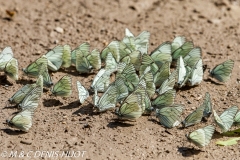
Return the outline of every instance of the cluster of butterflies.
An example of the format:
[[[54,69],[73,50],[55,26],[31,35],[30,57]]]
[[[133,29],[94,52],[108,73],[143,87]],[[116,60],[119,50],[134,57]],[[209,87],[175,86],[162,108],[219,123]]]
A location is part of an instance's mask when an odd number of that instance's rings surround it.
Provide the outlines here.
[[[49,70],[56,71],[61,67],[66,68],[75,65],[76,69],[79,73],[89,73],[94,69],[100,69],[94,78],[90,90],[94,91],[93,100],[93,105],[97,112],[102,112],[114,109],[118,120],[134,121],[143,115],[149,115],[154,113],[162,125],[168,128],[177,127],[181,122],[181,115],[184,109],[184,105],[174,104],[176,92],[175,88],[181,88],[187,85],[192,86],[199,85],[203,79],[204,70],[201,55],[201,48],[197,47],[190,41],[186,41],[185,37],[180,36],[175,38],[172,42],[164,42],[152,52],[148,55],[148,49],[150,32],[144,31],[136,37],[126,28],[125,37],[120,41],[113,41],[100,52],[95,49],[90,54],[90,44],[84,43],[72,51],[69,45],[58,46],[36,60],[22,70],[25,74],[31,77],[38,77],[36,84],[26,85],[14,94],[9,100],[12,103],[17,103],[23,110],[7,122],[24,131],[28,131],[32,124],[32,115],[35,108],[33,104],[38,104],[39,97],[41,97],[43,87],[51,87],[53,83],[49,74]],[[212,112],[212,108],[210,99],[210,95],[207,93],[203,104],[190,114],[182,121],[183,127],[187,127],[195,124],[201,122],[202,118],[206,118],[210,116]],[[210,72],[210,76],[221,82],[229,81],[234,64],[234,60],[228,60],[214,67]],[[193,142],[200,147],[208,144],[215,129],[213,126],[209,126],[197,130],[186,136]],[[237,107],[231,107],[219,117],[213,110],[215,120],[220,128],[224,131],[228,130],[231,126],[235,115],[237,111]],[[72,93],[71,84],[71,77],[66,75],[57,82],[51,89],[53,95],[66,97]],[[80,103],[84,103],[85,99],[89,97],[89,91],[77,81]],[[227,120],[231,114],[232,123]],[[115,79],[112,83],[110,79],[115,75]],[[106,65],[100,70],[102,62]],[[27,110],[31,111],[31,115],[25,113]],[[4,50],[0,56],[4,57]],[[40,91],[35,91],[37,87]],[[237,114],[239,118],[240,121],[240,114]],[[116,107],[119,103],[120,107]],[[102,92],[101,96],[98,95]]]

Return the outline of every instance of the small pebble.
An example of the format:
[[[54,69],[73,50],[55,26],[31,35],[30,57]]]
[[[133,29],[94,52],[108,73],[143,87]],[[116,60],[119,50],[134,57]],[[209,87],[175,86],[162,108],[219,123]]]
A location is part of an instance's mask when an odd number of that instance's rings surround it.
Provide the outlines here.
[[[57,27],[56,26],[55,31],[59,33],[63,33],[64,29],[63,31],[63,28],[59,27]]]

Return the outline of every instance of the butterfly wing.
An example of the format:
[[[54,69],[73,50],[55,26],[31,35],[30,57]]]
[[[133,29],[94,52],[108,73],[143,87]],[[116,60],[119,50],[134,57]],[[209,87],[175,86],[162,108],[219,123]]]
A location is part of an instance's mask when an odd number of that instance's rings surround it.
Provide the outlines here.
[[[203,112],[204,108],[205,107],[201,106],[199,107],[187,116],[183,122],[182,122],[184,127],[188,127],[189,126],[194,125],[201,122],[203,116]]]
[[[2,52],[0,54],[0,72],[2,69],[3,71],[6,65],[13,57],[13,53],[11,47],[8,47],[4,48]]]
[[[66,97],[70,96],[72,92],[72,88],[71,77],[67,75],[64,76],[53,86],[52,91],[51,89],[53,95],[58,96]]]
[[[63,47],[62,62],[62,66],[63,68],[67,68],[71,66],[71,47],[68,45],[64,45]]]
[[[98,70],[99,69],[101,68],[101,63],[100,52],[96,49],[94,49],[88,57],[87,55],[87,58],[90,64],[93,68]]]
[[[210,75],[214,78],[221,82],[225,82],[229,80],[231,76],[232,70],[234,66],[234,61],[232,60],[228,60],[220,64],[215,67],[214,68],[211,72],[210,70]]]
[[[75,49],[71,52],[71,58],[72,64],[76,65],[76,53],[77,51],[82,53],[83,55],[87,56],[89,53],[90,48],[90,44],[86,42],[82,44]]]
[[[46,56],[48,60],[48,68],[52,71],[57,71],[61,66],[63,62],[62,58],[63,54],[64,48],[63,46],[57,46],[51,50],[47,53],[46,53],[45,57]]]
[[[81,104],[83,104],[86,98],[87,99],[89,97],[89,93],[88,90],[86,90],[84,86],[83,87],[79,81],[77,81],[77,86],[79,98]]]
[[[166,92],[161,95],[160,95],[155,99],[152,101],[152,105],[154,108],[158,108],[158,109],[172,105],[174,103],[176,92],[176,90],[172,89],[167,91]]]
[[[11,78],[15,80],[18,80],[18,63],[17,59],[13,58],[8,62],[7,63],[4,69],[5,74]]]

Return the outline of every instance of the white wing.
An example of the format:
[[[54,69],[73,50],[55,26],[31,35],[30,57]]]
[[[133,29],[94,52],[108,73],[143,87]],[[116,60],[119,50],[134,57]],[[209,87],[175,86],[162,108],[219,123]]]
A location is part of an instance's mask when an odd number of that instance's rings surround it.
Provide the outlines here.
[[[190,76],[189,80],[190,86],[192,86],[200,84],[203,78],[203,70],[202,65],[203,67],[202,63],[202,59],[200,59],[196,64]]]
[[[6,63],[12,59],[13,57],[13,53],[11,47],[8,47],[4,48],[5,49],[1,52],[0,57],[0,70],[4,70]]]
[[[79,98],[81,104],[83,104],[86,98],[87,99],[89,97],[89,93],[84,87],[84,85],[83,87],[79,81],[77,81],[77,86]]]

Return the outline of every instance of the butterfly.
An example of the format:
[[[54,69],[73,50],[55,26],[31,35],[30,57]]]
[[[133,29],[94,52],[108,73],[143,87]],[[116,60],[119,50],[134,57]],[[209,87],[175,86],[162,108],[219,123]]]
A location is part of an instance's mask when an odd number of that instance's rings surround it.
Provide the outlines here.
[[[204,117],[210,117],[210,116],[212,113],[212,105],[210,95],[208,92],[206,92],[204,101],[202,105],[204,107],[203,116]]]
[[[142,55],[148,53],[148,46],[149,44],[150,32],[146,31],[144,31],[137,36],[135,37],[131,32],[130,36],[128,36],[126,35],[122,41],[130,48],[133,50],[131,51],[136,51],[136,50],[140,51]],[[129,30],[128,34],[130,32]]]
[[[9,103],[14,104],[12,103],[18,104],[22,102],[22,101],[25,97],[36,85],[36,84],[27,84],[25,85],[20,89],[10,98],[9,97],[9,101],[8,99]]]
[[[148,67],[147,67],[142,76],[141,76],[139,81],[144,80],[146,84],[146,88],[145,86],[148,96],[151,97],[155,94],[156,87],[154,83],[153,76],[153,75],[150,70],[150,66]]]
[[[121,101],[129,95],[128,87],[125,85],[124,80],[124,79],[120,77],[116,79],[111,85],[115,85],[117,90],[117,102],[120,102]]]
[[[132,93],[126,98],[120,107],[116,109],[116,114],[118,115],[118,119],[122,120],[126,120],[133,121],[137,119],[141,116],[143,112],[142,105],[142,97],[140,93]]]
[[[71,47],[68,45],[64,45],[63,47],[62,62],[62,66],[63,68],[67,68],[71,66]]]
[[[177,84],[180,85],[181,85],[184,80],[184,79],[186,75],[186,70],[184,62],[182,58],[182,56],[180,56],[177,62],[177,76],[178,76],[177,80]]]
[[[184,58],[194,47],[194,46],[193,42],[188,41],[183,44],[177,49],[173,51],[172,52],[172,56],[173,60],[175,60],[179,59],[180,55],[181,56]]]
[[[92,83],[91,86],[92,89],[100,92],[104,92],[107,88],[109,86],[110,80],[111,71],[109,70],[101,69],[94,78]]]
[[[160,109],[156,109],[156,116],[159,120],[161,124],[168,128],[171,128],[179,125],[181,120],[181,115],[183,111],[183,106],[176,106],[172,107],[173,106],[169,107],[164,107]]]
[[[171,51],[173,52],[177,50],[179,48],[186,42],[186,38],[183,36],[177,36],[177,38],[176,36],[171,44]]]
[[[64,47],[62,46],[57,46],[51,50],[45,54],[45,55],[48,60],[48,64],[47,62],[48,68],[52,71],[57,71],[61,66],[63,62],[62,56],[63,56]]]
[[[46,65],[47,67],[48,63],[48,59],[44,56],[43,56],[39,58],[32,63],[30,64],[25,68],[23,68],[23,72],[27,75],[31,77],[33,77],[37,78],[39,76],[40,70],[40,66],[42,65]]]
[[[105,62],[108,53],[111,53],[113,56],[116,62],[119,62],[120,60],[119,46],[119,42],[117,41],[112,41],[112,42],[108,44],[108,46],[103,49],[101,53],[101,60],[102,58]]]
[[[165,107],[171,106],[174,102],[176,94],[176,90],[172,89],[167,91],[166,92],[161,95],[160,95],[152,101],[152,105],[154,108],[158,108],[159,109]]]
[[[151,57],[155,62],[160,69],[162,65],[167,62],[170,63],[172,62],[171,49],[171,43],[169,42],[165,42],[163,43],[150,54]]]
[[[168,80],[168,78],[170,74],[170,64],[169,62],[165,62],[154,75],[154,81],[155,85],[159,87],[159,85],[160,87],[167,78]],[[175,82],[174,83],[175,85]]]
[[[127,64],[121,73],[119,71],[116,75],[116,80],[119,77],[123,78],[125,82],[125,84],[128,88],[129,91],[132,92],[136,86],[137,86],[139,82],[139,78],[133,65],[134,64],[128,64],[128,66]]]
[[[111,70],[109,71],[113,72],[117,71],[118,64],[117,63],[111,52],[110,51],[107,55],[105,62],[105,70]]]
[[[71,58],[72,64],[76,65],[76,53],[77,51],[82,53],[83,55],[84,53],[84,57],[85,55],[86,57],[89,52],[90,48],[90,44],[86,42],[84,42],[71,52]]]
[[[8,47],[4,48],[2,52],[0,54],[0,70],[4,70],[4,69],[6,65],[13,57],[13,52],[11,48],[12,47]]]
[[[98,69],[102,68],[101,67],[101,63],[100,52],[96,49],[94,49],[90,54],[90,51],[89,50],[85,51],[83,51],[79,49],[77,50],[76,51],[76,68],[79,73],[90,73],[93,68]]]
[[[202,106],[199,107],[187,116],[183,122],[182,121],[183,127],[187,127],[201,122],[203,116],[203,112],[205,108]]]
[[[164,81],[163,82],[159,89],[156,90],[160,95],[164,93],[169,90],[173,89],[174,85],[175,85],[177,70],[174,70],[168,78],[169,79],[167,79]]]
[[[132,63],[137,71],[141,68],[140,67],[142,58],[142,55],[140,51],[136,50],[137,51],[133,51],[121,59],[121,62],[123,62],[127,64],[131,63],[131,65]]]
[[[11,59],[7,62],[5,67],[4,70],[5,74],[11,78],[15,80],[18,80],[18,63],[17,59],[13,58]]]
[[[228,60],[224,62],[220,64],[219,64],[213,68],[210,72],[210,76],[216,79],[221,82],[225,82],[229,80],[231,76],[232,70],[234,66],[234,61],[232,60]]]
[[[198,61],[201,59],[202,52],[200,47],[196,47],[194,48],[183,58],[185,66],[190,66],[188,67],[193,68],[197,62]]]
[[[142,57],[142,62],[139,70],[139,74],[142,75],[146,68],[149,66],[151,67],[151,71],[153,75],[154,73],[154,76],[159,69],[158,65],[157,65],[153,59],[151,58],[152,57],[146,54],[143,54]]]
[[[199,85],[201,82],[203,78],[203,70],[202,59],[199,59],[194,67],[191,72],[190,76],[188,80],[189,83],[188,83],[190,86]]]
[[[214,119],[216,123],[220,128],[222,132],[227,132],[231,127],[234,121],[234,118],[238,110],[238,107],[237,106],[233,106],[227,109],[219,116],[217,114],[215,110],[213,110]]]
[[[53,87],[51,91],[53,95],[57,96],[66,97],[70,96],[72,93],[72,88],[71,77],[67,75],[66,75],[62,77]]]
[[[118,94],[117,90],[117,86],[113,85],[110,85],[107,89],[103,94],[99,100],[97,99],[99,98],[94,99],[94,103],[96,103],[95,107],[97,108],[98,112],[101,112],[115,108],[117,101],[117,94]],[[95,93],[95,96],[97,96],[97,93]],[[97,104],[96,101],[96,100],[98,100]]]
[[[19,107],[23,110],[25,110],[26,109],[35,111],[38,106],[39,101],[41,97],[43,90],[42,86],[37,86],[31,90],[25,97],[21,103],[20,102]]]
[[[51,87],[53,84],[51,77],[49,74],[48,70],[47,65],[43,64],[40,65],[39,74],[43,76],[43,85],[46,87]]]
[[[190,133],[191,134],[186,135],[187,139],[192,142],[199,147],[203,147],[209,144],[213,134],[215,130],[215,127],[211,125],[207,126],[203,128],[198,129]]]
[[[23,110],[15,115],[15,116],[10,119],[12,120],[6,120],[8,125],[12,127],[14,127],[23,131],[28,132],[29,128],[30,129],[32,125],[32,119],[34,112],[33,110],[32,110],[27,109]]]
[[[81,104],[83,104],[86,98],[87,99],[89,97],[89,93],[87,89],[83,86],[81,84],[78,80],[77,82],[77,86],[79,98]]]

